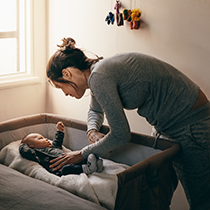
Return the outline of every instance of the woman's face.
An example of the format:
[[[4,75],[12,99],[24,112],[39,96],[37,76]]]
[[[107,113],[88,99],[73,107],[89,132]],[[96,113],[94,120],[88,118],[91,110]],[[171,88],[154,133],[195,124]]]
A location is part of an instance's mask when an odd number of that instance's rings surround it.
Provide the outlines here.
[[[63,75],[62,78],[68,83],[55,82],[55,81],[53,82],[56,88],[60,88],[64,93],[67,96],[76,97],[74,98],[80,99],[84,94],[87,88],[89,88],[88,85],[88,78],[90,74],[90,72],[88,71],[83,72],[78,69],[72,67],[68,67],[68,68],[62,70]]]

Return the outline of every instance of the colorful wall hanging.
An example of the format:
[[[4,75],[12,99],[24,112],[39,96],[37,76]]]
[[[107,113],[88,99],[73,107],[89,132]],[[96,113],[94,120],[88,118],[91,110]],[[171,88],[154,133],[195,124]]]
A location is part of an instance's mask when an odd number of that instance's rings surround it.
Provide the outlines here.
[[[140,18],[142,14],[142,11],[138,8],[136,8],[132,10],[124,9],[123,12],[123,19],[128,21],[130,26],[130,29],[139,29],[140,27]]]
[[[111,1],[111,9],[107,16],[106,16],[105,20],[109,26],[111,22],[112,26],[113,25],[115,21],[115,17],[113,12],[112,14],[112,8],[113,4],[112,6],[112,0]]]
[[[142,11],[138,8],[136,8],[136,0],[135,0],[134,5],[134,9],[124,9],[123,12],[123,19],[128,21],[129,23],[130,29],[139,29],[140,27],[140,18],[142,14]],[[132,0],[130,0],[130,8],[132,8]]]
[[[124,22],[122,13],[119,12],[119,7],[120,9],[121,5],[120,1],[116,1],[115,7],[114,8],[116,11],[116,15],[117,25],[120,26],[124,25]]]
[[[106,17],[105,21],[107,21],[107,24],[109,25],[111,24],[109,23],[114,24],[115,18],[114,19],[114,14],[111,12],[110,11]]]
[[[118,0],[116,0],[116,4],[115,4],[114,8],[116,11],[116,12],[115,16],[113,15],[115,14],[110,11],[106,17],[105,21],[106,21],[109,26],[111,22],[112,26],[116,20],[117,26],[123,26],[124,24],[124,20],[128,21],[131,30],[134,29],[139,29],[140,27],[140,19],[142,15],[142,11],[138,8],[136,8],[136,0],[135,1],[135,9],[129,9],[123,8],[122,14],[120,11],[120,8],[122,8],[122,3]],[[132,8],[132,0],[130,0],[130,8]],[[111,8],[112,6],[112,0],[111,2]]]

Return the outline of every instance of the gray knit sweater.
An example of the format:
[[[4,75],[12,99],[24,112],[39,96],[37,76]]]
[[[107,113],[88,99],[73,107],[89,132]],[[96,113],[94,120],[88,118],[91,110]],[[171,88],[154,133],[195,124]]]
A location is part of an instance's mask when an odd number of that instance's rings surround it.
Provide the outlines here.
[[[179,123],[184,116],[190,111],[196,101],[199,91],[199,87],[182,73],[170,65],[153,57],[147,55],[136,53],[128,53],[124,54],[119,54],[113,57],[104,59],[98,62],[91,67],[91,73],[88,82],[91,92],[91,99],[90,108],[88,114],[88,130],[94,129],[99,130],[103,122],[105,113],[111,131],[102,139],[98,142],[87,146],[82,149],[82,155],[85,159],[91,153],[93,153],[100,156],[130,141],[130,128],[125,114],[123,109],[137,109],[138,114],[146,119],[151,125],[155,127],[158,132],[163,131],[175,124]]]

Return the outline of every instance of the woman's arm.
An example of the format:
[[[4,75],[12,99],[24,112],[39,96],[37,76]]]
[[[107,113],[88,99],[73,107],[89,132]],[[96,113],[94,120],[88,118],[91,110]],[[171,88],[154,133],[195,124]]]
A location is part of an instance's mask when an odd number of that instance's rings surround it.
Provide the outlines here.
[[[91,98],[90,105],[87,118],[87,132],[91,130],[95,130],[99,131],[99,130],[103,123],[104,119],[104,113],[100,105],[97,101],[91,91]]]
[[[98,141],[104,137],[106,135],[102,133],[101,133],[94,129],[90,130],[89,130],[87,134],[88,138],[89,144],[92,144]]]
[[[88,112],[87,125],[87,135],[89,143],[90,144],[94,143],[98,141],[105,136],[101,133],[99,131],[103,123],[104,119],[104,114],[102,109],[100,105],[97,101],[91,91],[91,96],[90,107]]]
[[[90,87],[98,103],[105,114],[109,124],[110,128],[110,132],[98,141],[93,144],[87,146],[82,149],[82,155],[85,159],[91,152],[99,156],[103,155],[124,144],[130,141],[130,130],[129,126],[121,101],[120,97],[118,92],[117,85],[111,78],[102,74],[94,73],[91,79]],[[94,106],[90,107],[94,110],[95,108]]]

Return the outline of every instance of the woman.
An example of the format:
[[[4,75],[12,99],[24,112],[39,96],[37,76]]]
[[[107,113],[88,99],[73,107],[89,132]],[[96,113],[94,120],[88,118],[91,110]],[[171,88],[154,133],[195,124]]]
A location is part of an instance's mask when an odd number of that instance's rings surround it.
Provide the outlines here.
[[[67,164],[80,162],[84,159],[91,153],[100,156],[130,141],[130,128],[125,114],[123,109],[136,109],[139,115],[146,118],[149,123],[154,126],[157,132],[177,142],[181,145],[182,151],[175,163],[176,170],[179,178],[184,188],[187,198],[192,209],[210,209],[208,196],[210,193],[210,104],[205,95],[195,83],[179,71],[170,65],[153,57],[137,53],[131,53],[121,54],[105,59],[100,58],[92,59],[87,58],[80,49],[75,47],[75,42],[72,38],[63,39],[63,44],[59,46],[59,49],[50,59],[47,66],[47,76],[52,84],[57,88],[61,88],[65,95],[74,97],[78,99],[84,95],[86,89],[90,88],[91,92],[91,100],[87,123],[88,127],[87,133],[89,141],[89,145],[78,151],[53,160],[51,166],[56,170]],[[110,131],[106,136],[98,132],[103,122],[105,113],[110,127]]]

